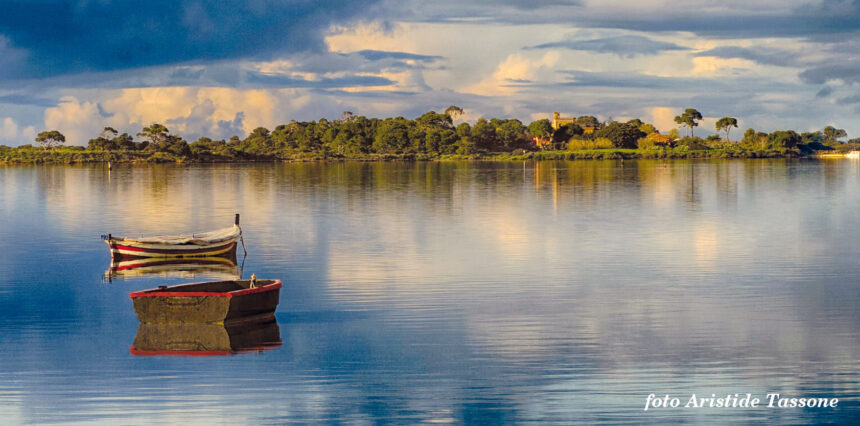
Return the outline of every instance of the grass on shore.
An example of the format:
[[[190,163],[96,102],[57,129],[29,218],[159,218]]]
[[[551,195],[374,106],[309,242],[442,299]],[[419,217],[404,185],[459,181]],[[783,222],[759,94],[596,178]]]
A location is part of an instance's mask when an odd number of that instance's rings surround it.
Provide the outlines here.
[[[115,162],[120,163],[201,163],[236,162],[349,160],[364,161],[412,160],[418,161],[441,160],[480,160],[503,161],[542,160],[674,159],[705,158],[778,158],[797,157],[812,153],[794,149],[753,149],[738,145],[721,147],[717,149],[689,150],[683,147],[673,148],[619,149],[593,149],[566,151],[540,151],[532,152],[517,150],[513,152],[435,155],[429,154],[363,154],[351,156],[330,155],[320,152],[294,153],[284,157],[272,157],[241,155],[232,157],[215,155],[181,156],[169,152],[115,151],[103,151],[89,150],[82,147],[63,147],[47,150],[32,147],[20,148],[0,147],[0,164],[70,164]]]

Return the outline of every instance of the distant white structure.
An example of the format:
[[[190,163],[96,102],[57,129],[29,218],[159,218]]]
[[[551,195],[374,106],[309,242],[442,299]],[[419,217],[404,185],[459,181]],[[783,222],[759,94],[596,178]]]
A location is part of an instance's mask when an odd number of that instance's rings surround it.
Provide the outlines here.
[[[845,154],[845,157],[851,159],[860,159],[860,151],[854,150]]]

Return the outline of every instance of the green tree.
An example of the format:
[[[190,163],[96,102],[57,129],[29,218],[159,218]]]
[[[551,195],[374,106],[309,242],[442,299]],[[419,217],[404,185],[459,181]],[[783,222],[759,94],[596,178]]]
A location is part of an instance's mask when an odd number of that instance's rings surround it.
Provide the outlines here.
[[[447,108],[446,107],[445,114],[447,115],[451,118],[452,122],[458,118],[464,113],[463,109],[457,106],[452,105]]]
[[[501,148],[507,151],[511,151],[515,149],[528,147],[530,142],[527,136],[527,128],[517,119],[509,119],[507,120],[490,121],[496,126],[497,141]]]
[[[117,130],[111,127],[104,127],[102,133],[101,131],[100,137],[104,138],[105,139],[111,140],[117,137],[118,133]]]
[[[788,130],[786,131],[776,131],[768,135],[768,140],[772,148],[794,148],[802,142],[802,137],[792,130]]]
[[[726,140],[730,142],[729,135],[730,129],[733,127],[737,128],[738,126],[736,118],[730,117],[724,117],[719,119],[716,123],[715,127],[718,132],[724,131],[726,136]]]
[[[425,130],[433,128],[446,129],[451,129],[453,128],[451,115],[446,112],[445,114],[439,114],[433,111],[429,111],[416,119],[415,124]]]
[[[266,156],[274,154],[275,146],[274,142],[272,140],[270,131],[264,127],[256,127],[245,139],[242,145],[242,149],[247,152],[257,155],[261,155]]]
[[[634,126],[638,128],[645,124],[645,123],[640,120],[642,119],[635,118],[634,119],[628,120],[625,124]]]
[[[471,135],[471,127],[468,123],[464,122],[456,126],[456,132],[459,138],[463,138],[472,136]]]
[[[826,126],[822,132],[826,142],[834,142],[839,139],[847,136],[847,132],[843,129],[838,129],[832,126]]]
[[[553,130],[550,120],[546,119],[540,119],[533,122],[529,124],[528,129],[528,134],[535,138],[543,139],[547,139],[552,136]]]
[[[574,123],[569,123],[560,127],[553,132],[552,138],[553,149],[563,149],[565,145],[572,137],[583,135],[583,128]]]
[[[594,136],[597,138],[606,138],[610,140],[616,148],[636,148],[638,139],[647,136],[635,124],[627,123],[612,122],[595,132]]]
[[[654,133],[658,133],[658,132],[655,126],[651,124],[647,123],[644,123],[638,126],[639,130],[646,134],[646,135]]]
[[[381,153],[393,153],[402,152],[409,144],[409,126],[410,122],[404,118],[399,117],[397,118],[390,118],[382,121],[377,130],[372,147],[374,152]]]
[[[142,137],[149,140],[150,143],[154,144],[158,144],[167,141],[169,135],[169,131],[166,127],[158,123],[154,123],[149,126],[144,127],[141,132],[136,135]]]
[[[600,126],[600,122],[596,117],[592,116],[580,116],[575,119],[574,123],[583,128],[590,127],[596,129]]]
[[[123,133],[111,140],[117,145],[116,146],[121,149],[131,150],[138,149],[134,141],[132,136],[127,133]]]
[[[471,139],[474,143],[477,150],[493,150],[498,144],[497,142],[496,127],[484,118],[480,118],[472,128],[471,131]]]
[[[678,130],[679,129],[673,128],[667,134],[668,137],[674,139],[679,139],[680,137]]]
[[[60,132],[56,130],[49,131],[44,131],[39,133],[35,139],[35,141],[41,145],[45,150],[52,148],[58,145],[63,144],[66,140],[65,136]]]
[[[696,120],[701,120],[703,118],[700,112],[693,108],[689,108],[684,111],[684,113],[674,118],[675,122],[683,127],[686,127],[690,130],[689,135],[694,136],[693,128],[698,126],[698,121]]]

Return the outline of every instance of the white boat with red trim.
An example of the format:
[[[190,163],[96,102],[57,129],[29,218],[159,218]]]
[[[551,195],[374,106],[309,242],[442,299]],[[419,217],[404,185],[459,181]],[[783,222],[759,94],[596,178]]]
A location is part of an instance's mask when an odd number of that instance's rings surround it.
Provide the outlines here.
[[[184,258],[222,256],[234,254],[242,234],[239,224],[239,217],[237,213],[235,224],[230,227],[208,232],[188,235],[171,235],[133,238],[127,237],[115,237],[110,234],[102,237],[110,248],[112,259],[159,258]]]

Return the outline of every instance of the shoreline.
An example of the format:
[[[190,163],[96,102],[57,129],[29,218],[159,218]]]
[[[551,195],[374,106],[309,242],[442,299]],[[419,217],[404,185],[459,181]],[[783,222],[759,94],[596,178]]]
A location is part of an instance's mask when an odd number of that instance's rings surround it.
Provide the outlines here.
[[[284,158],[262,156],[247,158],[212,156],[190,157],[167,155],[148,155],[137,152],[114,152],[67,149],[52,151],[30,151],[25,158],[0,157],[0,165],[77,164],[226,164],[345,161],[368,162],[403,161],[557,161],[586,160],[689,159],[746,159],[769,158],[845,158],[845,153],[803,153],[797,150],[759,150],[755,151],[722,149],[714,150],[642,149],[621,149],[620,148],[566,151],[534,151],[516,153],[500,152],[491,153],[434,155],[422,154],[368,154],[348,156],[334,155],[326,155],[319,153],[301,153]]]

